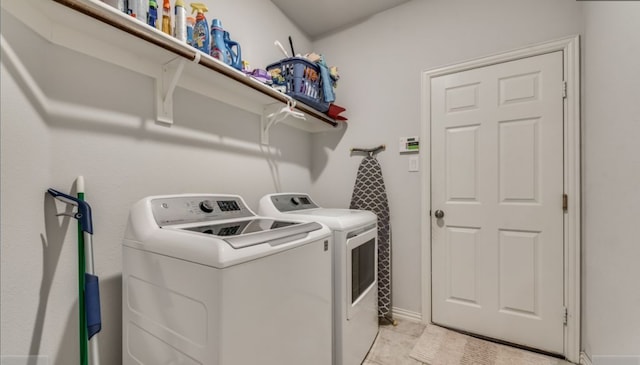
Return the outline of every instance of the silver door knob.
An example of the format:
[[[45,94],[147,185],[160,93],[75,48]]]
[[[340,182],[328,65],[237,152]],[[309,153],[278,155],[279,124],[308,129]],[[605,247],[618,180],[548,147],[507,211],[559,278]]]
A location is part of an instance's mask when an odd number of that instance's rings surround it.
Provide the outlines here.
[[[438,219],[439,219],[443,218],[445,214],[444,213],[442,210],[436,210],[434,214],[434,216]]]

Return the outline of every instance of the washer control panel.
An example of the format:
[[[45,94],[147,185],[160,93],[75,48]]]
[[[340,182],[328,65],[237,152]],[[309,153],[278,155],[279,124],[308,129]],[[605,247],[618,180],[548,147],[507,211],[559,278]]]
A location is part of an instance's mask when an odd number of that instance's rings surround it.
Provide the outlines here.
[[[246,205],[241,197],[226,195],[222,196],[210,195],[204,195],[200,196],[184,196],[161,198],[151,200],[152,210],[156,223],[160,226],[190,223],[205,221],[221,220],[247,217],[251,217],[255,215]]]
[[[276,209],[281,212],[288,212],[292,211],[308,209],[319,208],[319,206],[314,203],[308,195],[304,194],[283,194],[271,196],[272,202]]]

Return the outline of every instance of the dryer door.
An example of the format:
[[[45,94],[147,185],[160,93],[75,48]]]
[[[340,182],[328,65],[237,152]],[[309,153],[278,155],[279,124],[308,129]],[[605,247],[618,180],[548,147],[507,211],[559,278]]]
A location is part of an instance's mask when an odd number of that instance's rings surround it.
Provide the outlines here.
[[[377,264],[378,260],[377,249],[377,229],[375,225],[372,228],[354,236],[348,237],[346,242],[347,252],[346,268],[347,302],[347,321],[357,315],[357,313],[363,310],[369,310],[371,305],[375,306],[377,312]]]

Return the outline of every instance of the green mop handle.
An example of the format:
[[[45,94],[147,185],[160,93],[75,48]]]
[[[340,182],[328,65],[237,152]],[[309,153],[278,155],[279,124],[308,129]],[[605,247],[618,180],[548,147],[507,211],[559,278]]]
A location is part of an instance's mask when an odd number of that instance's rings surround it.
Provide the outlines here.
[[[88,343],[87,326],[85,304],[85,295],[84,291],[85,285],[85,247],[84,232],[82,223],[78,220],[78,268],[79,302],[79,335],[80,357],[80,365],[88,365]],[[76,180],[77,190],[77,199],[80,201],[84,201],[84,182],[81,176]]]
[[[85,276],[84,272],[95,276],[95,270],[93,252],[93,244],[92,235],[93,231],[91,226],[91,230],[80,230],[78,234],[82,233],[83,239],[85,259],[85,270],[82,275],[84,279]],[[91,362],[92,365],[99,365],[99,353],[97,333],[91,334],[91,330],[88,329],[88,314],[85,310],[85,319],[84,328],[86,341],[84,343],[85,351],[89,352],[86,347],[88,342],[90,348]],[[77,184],[78,198],[82,203],[84,200],[84,180],[82,175],[77,178]],[[90,216],[88,220],[92,220]],[[92,335],[92,339],[88,337]]]
[[[78,282],[79,328],[80,365],[88,365],[88,339],[85,300],[85,246],[84,233],[93,233],[91,214],[91,208],[84,200],[84,181],[81,176],[76,180],[77,192],[77,198],[68,195],[51,188],[47,192],[58,200],[78,207],[78,211],[74,214],[64,213],[58,214],[69,216],[78,220]]]

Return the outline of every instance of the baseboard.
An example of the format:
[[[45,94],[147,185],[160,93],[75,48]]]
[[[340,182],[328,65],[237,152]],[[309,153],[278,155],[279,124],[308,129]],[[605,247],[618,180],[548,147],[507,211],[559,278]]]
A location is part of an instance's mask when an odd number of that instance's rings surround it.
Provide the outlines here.
[[[585,352],[581,352],[580,355],[580,364],[583,365],[593,365],[590,358],[588,356]]]
[[[411,311],[396,307],[392,307],[392,313],[394,317],[394,318],[412,321],[415,322],[422,322],[422,317],[421,313]]]

